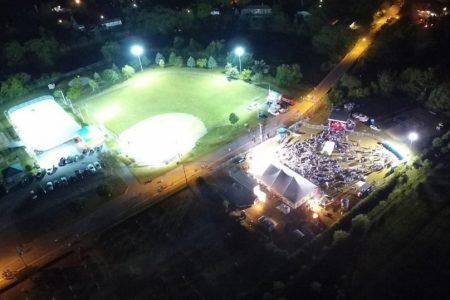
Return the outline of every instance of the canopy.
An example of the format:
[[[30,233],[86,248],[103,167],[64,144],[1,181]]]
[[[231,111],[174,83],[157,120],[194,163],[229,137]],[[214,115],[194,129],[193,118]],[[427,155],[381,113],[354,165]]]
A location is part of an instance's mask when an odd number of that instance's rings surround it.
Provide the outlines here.
[[[270,164],[263,173],[260,180],[267,186],[284,198],[289,206],[296,208],[303,204],[311,194],[317,190],[317,186],[312,183],[305,178],[284,166],[278,167],[272,164]]]

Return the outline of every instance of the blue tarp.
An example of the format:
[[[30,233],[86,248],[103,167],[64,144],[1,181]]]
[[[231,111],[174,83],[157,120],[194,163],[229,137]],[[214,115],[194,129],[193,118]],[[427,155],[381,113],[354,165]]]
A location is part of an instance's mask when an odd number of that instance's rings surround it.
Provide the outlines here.
[[[383,147],[384,147],[389,151],[395,155],[400,161],[403,161],[405,158],[391,145],[385,142],[386,143],[382,143]]]

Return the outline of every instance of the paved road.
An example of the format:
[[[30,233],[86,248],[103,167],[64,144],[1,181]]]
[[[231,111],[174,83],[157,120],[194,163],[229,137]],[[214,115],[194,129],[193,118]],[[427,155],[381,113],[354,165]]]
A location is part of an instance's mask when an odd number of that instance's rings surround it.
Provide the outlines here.
[[[102,207],[74,224],[51,232],[23,246],[27,250],[23,255],[23,259],[28,265],[41,266],[77,246],[81,239],[83,244],[88,244],[97,237],[99,233],[162,199],[167,195],[185,186],[185,173],[188,180],[192,180],[200,176],[206,175],[215,169],[220,168],[222,163],[233,156],[250,149],[259,141],[259,129],[255,128],[240,138],[197,161],[186,164],[182,167],[176,168],[148,184],[140,184],[124,165],[119,170],[120,176],[128,182],[129,187],[126,193],[113,201],[106,203]],[[388,18],[384,17],[384,21],[377,20],[369,33],[364,37],[360,38],[356,44],[335,68],[301,101],[291,108],[289,112],[267,120],[266,124],[263,129],[263,134],[265,138],[269,135],[273,135],[277,128],[281,126],[287,126],[291,124],[320,101],[330,89],[363,53],[369,46],[378,31]],[[0,262],[0,271],[7,269],[14,270],[23,270],[23,263],[15,252],[14,245],[1,244],[2,256]],[[13,282],[0,278],[0,290]],[[0,230],[3,235],[4,230]]]

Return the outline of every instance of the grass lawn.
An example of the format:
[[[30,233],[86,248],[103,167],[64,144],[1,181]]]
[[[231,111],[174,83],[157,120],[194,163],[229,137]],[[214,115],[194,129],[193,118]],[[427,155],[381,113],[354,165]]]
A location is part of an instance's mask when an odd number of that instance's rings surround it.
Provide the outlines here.
[[[249,126],[256,124],[256,112],[247,110],[248,104],[255,99],[264,100],[267,94],[267,90],[238,80],[228,81],[220,71],[179,68],[160,68],[146,71],[137,75],[123,84],[120,88],[114,87],[98,96],[93,97],[85,101],[91,121],[104,124],[110,130],[117,134],[148,118],[165,113],[185,113],[193,115],[199,118],[207,128],[208,132],[197,144],[198,146],[187,156],[191,159],[199,157],[231,140],[243,131],[243,126],[235,127],[231,126],[228,119],[231,112],[236,113],[240,119],[238,124],[242,125],[248,122]],[[141,167],[138,172],[141,180],[144,175]]]

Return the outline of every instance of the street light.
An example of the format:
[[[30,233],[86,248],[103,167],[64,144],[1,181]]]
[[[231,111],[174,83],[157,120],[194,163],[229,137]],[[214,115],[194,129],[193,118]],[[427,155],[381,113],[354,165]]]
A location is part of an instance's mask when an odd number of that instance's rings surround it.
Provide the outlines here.
[[[245,49],[244,48],[239,46],[235,48],[234,53],[238,56],[239,60],[239,71],[241,74],[241,56],[245,53]]]
[[[419,137],[417,133],[415,132],[411,132],[408,134],[408,138],[410,141],[410,146],[412,146],[412,143],[418,139]]]
[[[135,45],[131,47],[131,53],[136,56],[138,57],[139,62],[141,70],[142,73],[143,69],[140,57],[144,51],[143,47],[139,45]]]

